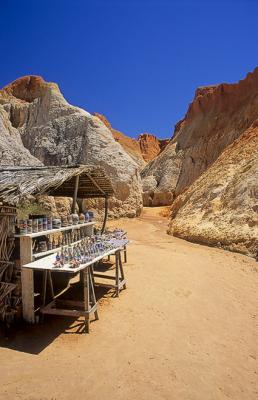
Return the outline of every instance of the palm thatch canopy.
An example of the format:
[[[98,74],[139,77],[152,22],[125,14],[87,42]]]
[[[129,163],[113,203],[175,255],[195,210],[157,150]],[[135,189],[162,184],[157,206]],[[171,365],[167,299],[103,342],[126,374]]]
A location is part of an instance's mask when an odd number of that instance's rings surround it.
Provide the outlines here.
[[[102,168],[90,165],[75,165],[77,166],[47,167],[32,167],[18,166],[14,167],[10,166],[0,166],[0,201],[7,204],[14,205],[31,196],[41,195],[46,194],[51,196],[74,197],[75,191],[78,198],[85,198],[108,197],[113,195],[113,189],[110,181]]]

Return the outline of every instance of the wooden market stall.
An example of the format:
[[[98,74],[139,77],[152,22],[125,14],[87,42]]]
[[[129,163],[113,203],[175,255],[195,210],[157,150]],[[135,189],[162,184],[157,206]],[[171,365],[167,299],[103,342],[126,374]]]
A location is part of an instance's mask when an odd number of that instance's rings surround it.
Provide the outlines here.
[[[89,314],[94,313],[97,320],[97,305],[94,288],[96,276],[115,280],[115,285],[103,285],[115,288],[117,295],[121,289],[126,287],[120,252],[125,250],[126,241],[119,242],[115,248],[107,248],[87,262],[83,263],[72,269],[65,265],[60,268],[54,268],[54,258],[61,247],[55,248],[45,251],[34,253],[33,248],[33,240],[37,237],[66,232],[75,234],[72,245],[82,244],[83,238],[92,236],[94,221],[88,221],[43,230],[38,232],[21,233],[17,234],[13,230],[16,211],[16,206],[23,201],[29,199],[34,199],[39,196],[44,195],[59,197],[69,197],[73,199],[72,212],[75,212],[77,199],[94,198],[105,198],[105,213],[101,233],[104,232],[107,219],[108,207],[108,199],[114,192],[110,181],[105,174],[102,168],[90,165],[78,165],[74,166],[54,167],[0,167],[0,313],[6,317],[9,310],[14,310],[13,303],[19,304],[19,297],[22,298],[23,317],[26,321],[34,323],[36,313],[78,316],[85,316],[85,329],[89,331]],[[61,274],[71,274],[80,273],[83,286],[83,301],[80,305],[77,301],[70,300],[69,308],[57,307],[58,295],[54,291],[52,275]],[[115,255],[115,277],[94,273],[94,267],[98,261],[109,255]],[[12,257],[15,244],[19,247],[19,263]],[[35,286],[39,287],[37,280],[40,276],[42,280],[42,293],[35,293]],[[48,283],[51,294],[51,303],[46,305],[46,293]],[[42,304],[36,308],[35,297],[40,294]],[[21,285],[21,293],[17,290]]]

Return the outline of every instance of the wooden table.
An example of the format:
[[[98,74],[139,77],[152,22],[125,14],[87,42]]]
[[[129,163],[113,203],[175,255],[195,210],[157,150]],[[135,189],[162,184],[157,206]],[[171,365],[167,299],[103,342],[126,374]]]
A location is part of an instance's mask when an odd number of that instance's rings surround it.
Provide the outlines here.
[[[34,322],[34,284],[33,271],[38,270],[43,271],[43,287],[42,291],[43,301],[39,311],[43,314],[49,314],[78,317],[82,315],[85,319],[85,331],[89,333],[90,314],[95,313],[95,319],[98,319],[97,304],[94,287],[94,285],[104,286],[110,288],[114,288],[118,297],[121,289],[126,288],[126,282],[123,269],[121,257],[121,251],[124,251],[124,247],[113,249],[104,253],[90,261],[75,268],[72,268],[67,264],[60,268],[55,267],[53,264],[55,260],[55,255],[53,254],[33,262],[27,264],[22,267],[22,288],[23,314],[27,322]],[[59,294],[55,295],[52,278],[52,272],[59,273],[64,273],[75,274],[80,272],[82,278],[83,288],[83,302],[72,300],[62,300],[58,299]],[[115,254],[115,276],[108,275],[104,274],[94,273],[94,266],[102,259]],[[50,303],[46,305],[46,298],[47,284],[49,284],[52,299]],[[109,284],[96,282],[95,278],[102,278],[115,281],[115,284]],[[61,307],[57,308],[57,302]],[[26,273],[30,270],[30,274]]]

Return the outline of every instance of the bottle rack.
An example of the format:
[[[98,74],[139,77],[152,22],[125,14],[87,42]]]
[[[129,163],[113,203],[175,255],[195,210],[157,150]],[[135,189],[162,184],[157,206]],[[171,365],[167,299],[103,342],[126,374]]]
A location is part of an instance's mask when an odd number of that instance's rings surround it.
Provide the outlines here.
[[[71,231],[83,228],[86,229],[85,236],[90,236],[93,234],[94,222],[87,222],[80,224],[72,225],[65,227],[33,233],[21,235],[15,235],[15,237],[20,243],[20,262],[21,266],[29,263],[49,255],[56,252],[60,250],[59,248],[53,248],[53,249],[38,253],[33,253],[33,239],[37,237],[54,234],[65,231]],[[40,309],[36,307],[35,298],[37,297],[37,293],[34,293],[34,279],[33,270],[29,269],[22,268],[22,288],[23,304],[27,304],[27,307],[23,307],[23,318],[31,323],[35,323],[35,313]],[[77,243],[75,242],[70,244],[73,245]],[[79,240],[78,243],[82,240]]]
[[[61,246],[53,248],[54,249],[43,251],[44,252],[33,253],[33,239],[42,236],[47,236],[52,234],[56,234],[60,232],[77,230],[82,228],[86,228],[85,236],[91,236],[93,233],[94,222],[87,222],[80,224],[72,225],[55,229],[48,230],[32,233],[21,235],[17,234],[13,235],[20,240],[20,258],[21,266],[33,261],[36,258],[42,257],[56,252],[60,250]],[[82,240],[78,240],[69,244],[72,245],[79,243]]]

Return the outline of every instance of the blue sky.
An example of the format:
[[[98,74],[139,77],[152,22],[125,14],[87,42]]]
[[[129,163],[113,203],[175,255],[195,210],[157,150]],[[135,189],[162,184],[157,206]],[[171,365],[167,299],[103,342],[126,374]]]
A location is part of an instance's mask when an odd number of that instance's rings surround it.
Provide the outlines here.
[[[160,137],[170,137],[176,122],[183,117],[193,97],[196,87],[223,82],[234,82],[245,77],[246,73],[253,70],[258,64],[258,0],[212,1],[186,1],[122,0],[118,1],[62,0],[0,0],[0,88],[21,76],[30,74],[43,76],[47,81],[57,82],[66,99],[71,103],[92,112],[96,111],[106,115],[114,127],[133,137],[143,132],[151,132]]]

